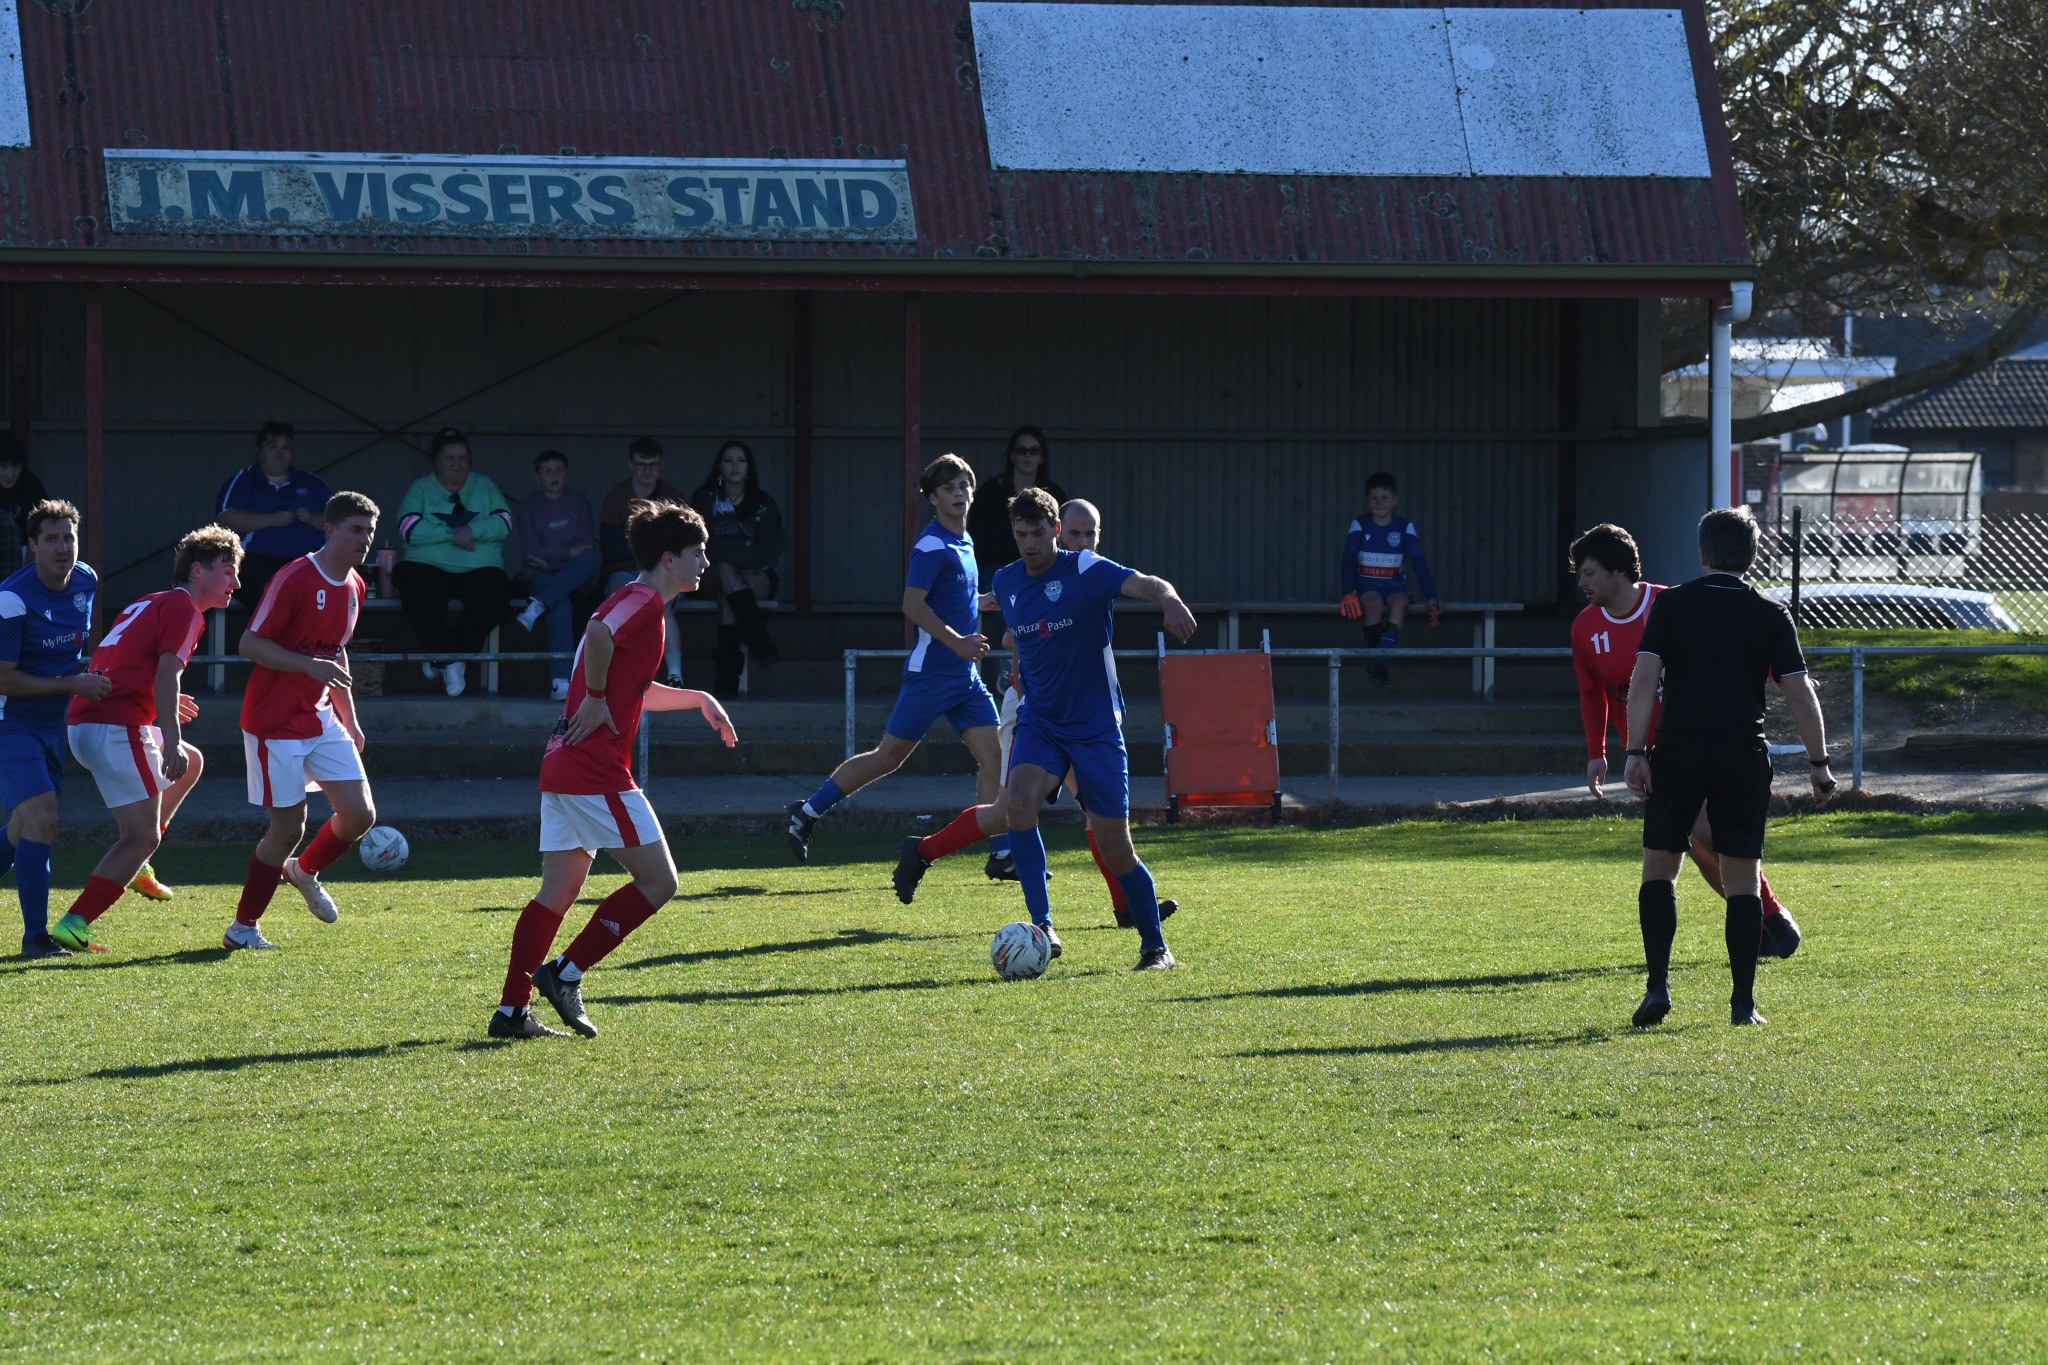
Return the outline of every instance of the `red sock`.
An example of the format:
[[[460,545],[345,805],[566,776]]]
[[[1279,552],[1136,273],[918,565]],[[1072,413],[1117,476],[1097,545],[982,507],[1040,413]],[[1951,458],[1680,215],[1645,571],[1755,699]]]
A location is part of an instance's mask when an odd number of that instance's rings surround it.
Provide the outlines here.
[[[1119,880],[1108,868],[1102,857],[1095,833],[1091,828],[1087,834],[1088,846],[1095,863],[1104,878],[1107,885],[1114,909],[1128,912],[1127,898]]]
[[[1767,877],[1760,875],[1760,897],[1762,902],[1764,919],[1784,913],[1784,908],[1775,896]]]
[[[562,955],[582,971],[587,972],[597,965],[629,935],[657,912],[658,907],[651,904],[635,885],[629,883],[603,899],[589,923]]]
[[[90,924],[97,919],[121,897],[125,889],[122,885],[94,874],[70,908],[70,913],[78,915]]]
[[[978,821],[978,807],[969,807],[945,827],[921,840],[918,847],[918,854],[927,863],[934,863],[943,857],[979,842],[988,837],[980,829]]]
[[[501,1004],[521,1009],[530,1003],[533,992],[530,976],[542,965],[557,934],[563,917],[537,900],[532,900],[523,910],[515,926]]]
[[[334,820],[331,816],[328,821],[324,822],[307,848],[297,856],[302,871],[316,876],[342,856],[352,844],[335,835]]]
[[[254,926],[263,914],[282,879],[282,869],[263,862],[258,856],[252,854],[236,913],[237,923]]]

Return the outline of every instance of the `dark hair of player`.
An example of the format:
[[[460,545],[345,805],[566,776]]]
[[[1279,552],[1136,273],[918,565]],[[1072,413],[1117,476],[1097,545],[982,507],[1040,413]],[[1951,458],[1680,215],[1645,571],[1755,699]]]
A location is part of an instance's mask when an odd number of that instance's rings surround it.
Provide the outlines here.
[[[26,468],[28,460],[25,448],[20,440],[12,431],[0,430],[0,466],[5,466]]]
[[[534,467],[536,471],[551,462],[559,462],[566,468],[568,464],[568,457],[563,451],[552,449],[546,449],[535,456]]]
[[[1384,488],[1391,492],[1397,491],[1397,483],[1395,478],[1391,473],[1384,471],[1378,471],[1368,476],[1365,485],[1365,491],[1369,495],[1377,489]]]
[[[936,488],[965,476],[971,490],[979,484],[973,468],[957,455],[949,453],[939,457],[924,468],[920,478],[920,489],[928,497]]]
[[[467,451],[470,447],[469,437],[460,429],[450,425],[436,430],[430,438],[428,454],[430,458],[436,458],[447,447],[457,445],[462,446]]]
[[[265,421],[255,435],[253,444],[260,450],[272,436],[281,436],[289,440],[293,438],[295,431],[294,425],[288,421]]]
[[[1041,462],[1036,476],[1036,482],[1042,484],[1050,481],[1050,454],[1049,443],[1041,429],[1034,425],[1027,424],[1019,427],[1011,434],[1005,446],[1006,474],[1011,480],[1014,488],[1015,468],[1014,448],[1019,438],[1028,436],[1036,440],[1041,450]]]
[[[225,556],[239,562],[243,552],[239,537],[231,530],[216,523],[186,533],[177,543],[174,551],[173,586],[181,586],[188,582],[195,565],[212,566]]]
[[[1598,563],[1610,572],[1624,574],[1632,583],[1641,579],[1641,561],[1638,546],[1624,528],[1610,523],[1602,523],[1590,529],[1572,542],[1569,548],[1569,567],[1575,575],[1587,560]]]
[[[1739,574],[1749,569],[1756,557],[1760,530],[1748,507],[1715,509],[1706,514],[1699,524],[1699,549],[1709,570]]]
[[[1011,522],[1031,526],[1056,524],[1060,510],[1051,496],[1041,488],[1033,487],[1023,491],[1010,501],[1008,511]]]
[[[758,465],[750,446],[742,440],[730,439],[720,443],[708,473],[698,487],[693,497],[708,495],[716,496],[724,487],[722,467],[723,456],[728,451],[738,449],[746,458],[745,490],[737,508],[742,516],[751,514],[760,495]]]
[[[324,518],[329,525],[338,525],[342,522],[355,517],[368,517],[374,521],[380,517],[380,508],[366,495],[352,491],[343,491],[332,495],[324,510]]]
[[[656,568],[665,554],[676,553],[704,544],[707,538],[706,524],[694,509],[684,505],[636,499],[629,503],[626,536],[636,566],[644,572]]]
[[[57,499],[46,499],[36,504],[28,513],[25,520],[26,539],[32,544],[38,539],[43,525],[49,521],[58,520],[69,521],[75,528],[81,523],[81,514],[75,505],[68,501]]]
[[[660,459],[665,455],[661,443],[654,438],[643,436],[632,441],[628,451],[629,459],[649,458]]]

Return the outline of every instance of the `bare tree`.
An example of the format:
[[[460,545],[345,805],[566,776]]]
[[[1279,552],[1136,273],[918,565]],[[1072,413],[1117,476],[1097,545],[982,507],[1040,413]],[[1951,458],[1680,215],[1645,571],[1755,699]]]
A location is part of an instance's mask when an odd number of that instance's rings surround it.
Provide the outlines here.
[[[1914,315],[1957,330],[1964,317],[1989,311],[2001,321],[1994,335],[1946,360],[1828,399],[1736,422],[1735,439],[1749,440],[1830,421],[1982,369],[2016,346],[2048,310],[2048,0],[1708,0],[1738,179],[1757,271],[1758,309],[1790,313],[1815,332],[1840,312]],[[1666,331],[1666,359],[1688,364],[1704,350],[1704,317],[1680,315]]]

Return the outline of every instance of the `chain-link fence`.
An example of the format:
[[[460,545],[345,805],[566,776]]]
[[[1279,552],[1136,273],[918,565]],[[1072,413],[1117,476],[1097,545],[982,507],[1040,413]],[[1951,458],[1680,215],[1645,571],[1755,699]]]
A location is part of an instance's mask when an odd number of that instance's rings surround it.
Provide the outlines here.
[[[2048,632],[2048,516],[2030,513],[1985,515],[1957,520],[1871,515],[1809,515],[1796,508],[1766,525],[1759,557],[1748,577],[1762,590],[1793,608],[1800,625],[1807,628],[1972,630]]]

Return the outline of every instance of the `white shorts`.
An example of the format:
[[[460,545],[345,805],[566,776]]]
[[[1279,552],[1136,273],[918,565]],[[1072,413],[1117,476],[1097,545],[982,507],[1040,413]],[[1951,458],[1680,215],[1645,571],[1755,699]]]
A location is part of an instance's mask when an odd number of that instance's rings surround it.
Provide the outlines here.
[[[1013,685],[1005,688],[999,714],[999,739],[1000,761],[999,771],[1006,787],[1009,768],[1010,756],[1016,730],[1019,706],[1021,698],[1017,689]]]
[[[589,853],[662,843],[665,836],[643,790],[631,789],[611,794],[569,794],[541,792],[541,853],[579,849]]]
[[[244,731],[248,802],[256,806],[284,808],[298,805],[323,782],[361,781],[367,779],[359,751],[331,709],[323,711],[324,731],[314,738],[261,739]]]
[[[86,723],[68,726],[69,748],[79,763],[91,773],[109,810],[148,800],[172,784],[162,775],[162,735],[157,726],[128,726],[105,723]]]

